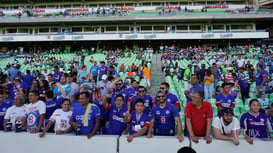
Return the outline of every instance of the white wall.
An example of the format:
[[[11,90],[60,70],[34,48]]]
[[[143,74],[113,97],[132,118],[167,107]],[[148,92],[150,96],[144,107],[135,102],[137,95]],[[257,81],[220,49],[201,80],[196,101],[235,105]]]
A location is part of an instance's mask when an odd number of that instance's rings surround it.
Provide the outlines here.
[[[85,136],[77,136],[70,134],[57,136],[52,134],[48,134],[43,138],[39,138],[38,134],[20,133],[12,133],[14,132],[4,133],[1,130],[0,135],[0,152],[3,153],[116,153],[118,137],[116,136],[102,136],[102,135],[91,137],[93,138],[89,139]],[[189,145],[189,141],[187,138],[180,144],[174,135],[169,137],[155,136],[150,139],[143,137],[134,138],[132,142],[130,143],[127,142],[126,136],[119,137],[119,153],[176,153],[181,147]],[[235,146],[232,142],[226,141],[213,140],[211,144],[206,144],[204,140],[200,140],[198,144],[193,143],[192,146],[194,150],[198,153],[257,153],[271,153],[272,149],[273,141],[254,140],[254,144],[252,145],[249,144],[242,138],[239,146]]]

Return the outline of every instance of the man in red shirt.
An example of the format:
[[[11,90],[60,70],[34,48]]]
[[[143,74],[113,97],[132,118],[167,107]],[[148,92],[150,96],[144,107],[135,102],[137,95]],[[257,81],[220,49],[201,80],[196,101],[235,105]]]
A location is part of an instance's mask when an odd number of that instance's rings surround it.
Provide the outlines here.
[[[199,138],[197,137],[205,137],[206,143],[208,144],[213,140],[210,136],[213,113],[211,104],[208,102],[203,101],[204,96],[204,92],[198,90],[193,92],[192,97],[192,101],[190,102],[186,105],[185,114],[187,130],[193,142],[198,143]]]

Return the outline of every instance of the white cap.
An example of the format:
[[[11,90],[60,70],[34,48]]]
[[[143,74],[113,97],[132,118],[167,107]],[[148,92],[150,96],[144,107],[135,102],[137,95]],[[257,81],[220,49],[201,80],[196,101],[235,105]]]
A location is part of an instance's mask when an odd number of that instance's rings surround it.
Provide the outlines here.
[[[102,78],[102,80],[107,80],[107,75],[103,75]]]

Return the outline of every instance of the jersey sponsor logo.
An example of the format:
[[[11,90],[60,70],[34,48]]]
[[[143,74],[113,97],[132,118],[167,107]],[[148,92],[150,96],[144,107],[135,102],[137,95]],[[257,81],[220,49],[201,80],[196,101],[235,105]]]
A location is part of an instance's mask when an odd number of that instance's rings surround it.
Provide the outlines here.
[[[32,112],[32,111],[37,109],[36,105],[35,107],[32,107],[28,108],[28,111]]]
[[[250,122],[250,125],[254,125],[263,126],[265,125],[263,121],[259,122]]]
[[[120,122],[124,122],[124,119],[119,117],[115,115],[113,115],[112,119],[115,120],[119,121]]]
[[[260,134],[259,130],[255,129],[248,129],[248,135],[255,138],[256,137],[260,137]]]
[[[161,116],[160,119],[161,123],[166,123],[166,117],[165,116]]]
[[[266,121],[262,118],[259,120],[262,122]]]
[[[160,115],[160,111],[156,111],[156,115]]]

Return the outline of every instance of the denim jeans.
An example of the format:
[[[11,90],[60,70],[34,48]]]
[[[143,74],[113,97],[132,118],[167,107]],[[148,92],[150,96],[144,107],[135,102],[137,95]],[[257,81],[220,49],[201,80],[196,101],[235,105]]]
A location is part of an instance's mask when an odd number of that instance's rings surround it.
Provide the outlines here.
[[[214,84],[208,85],[205,84],[204,86],[205,88],[204,87],[205,95],[205,101],[209,101],[207,100],[212,98],[213,93],[214,89],[213,91]]]

